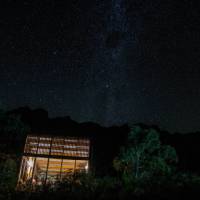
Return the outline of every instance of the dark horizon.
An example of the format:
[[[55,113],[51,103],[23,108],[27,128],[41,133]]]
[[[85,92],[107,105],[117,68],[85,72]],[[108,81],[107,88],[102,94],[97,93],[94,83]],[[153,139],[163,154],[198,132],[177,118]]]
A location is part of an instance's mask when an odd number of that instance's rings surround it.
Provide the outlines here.
[[[174,135],[178,134],[183,135],[187,134],[191,135],[193,134],[200,133],[200,130],[191,131],[185,132],[175,131],[171,131],[168,129],[164,128],[158,124],[151,123],[137,122],[132,122],[132,121],[119,124],[105,125],[98,122],[92,121],[79,121],[73,118],[69,115],[57,116],[51,116],[47,110],[41,107],[36,107],[24,106],[23,106],[15,108],[6,110],[7,109],[1,109],[0,107],[0,112],[1,110],[6,114],[15,116],[20,116],[20,119],[24,122],[29,124],[34,124],[37,126],[36,127],[41,125],[45,127],[47,122],[51,125],[53,125],[50,123],[54,121],[61,125],[58,125],[60,130],[61,131],[64,127],[63,131],[65,130],[65,126],[67,127],[68,125],[71,126],[70,124],[73,124],[77,126],[93,126],[97,128],[107,129],[114,128],[124,129],[124,133],[126,136],[126,133],[131,127],[136,126],[140,126],[144,128],[152,128],[165,135],[166,134],[170,134]],[[39,123],[38,125],[36,124]]]

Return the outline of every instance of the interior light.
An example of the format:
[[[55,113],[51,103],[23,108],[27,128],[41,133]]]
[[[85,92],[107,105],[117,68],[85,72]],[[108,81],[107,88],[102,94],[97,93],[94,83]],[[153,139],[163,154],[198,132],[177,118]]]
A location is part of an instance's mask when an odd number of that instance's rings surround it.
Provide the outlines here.
[[[33,160],[28,160],[27,163],[30,168],[33,167]]]
[[[88,162],[85,167],[85,170],[88,170]]]

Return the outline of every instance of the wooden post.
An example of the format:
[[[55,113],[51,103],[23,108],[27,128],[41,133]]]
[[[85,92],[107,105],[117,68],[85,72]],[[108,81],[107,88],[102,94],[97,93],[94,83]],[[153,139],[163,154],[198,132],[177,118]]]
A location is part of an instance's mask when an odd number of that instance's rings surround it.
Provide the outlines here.
[[[45,184],[46,186],[47,176],[49,164],[49,158],[50,156],[48,158],[46,171],[45,180]],[[50,155],[51,155],[51,151],[52,145],[53,137],[51,137],[50,149],[49,154]]]

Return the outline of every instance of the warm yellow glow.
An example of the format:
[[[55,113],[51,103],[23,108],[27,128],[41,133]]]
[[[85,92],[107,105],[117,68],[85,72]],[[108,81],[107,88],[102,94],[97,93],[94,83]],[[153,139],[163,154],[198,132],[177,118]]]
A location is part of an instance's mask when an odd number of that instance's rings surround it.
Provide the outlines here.
[[[47,183],[54,183],[59,180],[70,174],[82,172],[88,172],[89,166],[89,160],[90,140],[84,139],[49,137],[27,136],[24,152],[24,155],[22,159],[18,184],[25,184],[30,182],[34,185],[41,185]]]
[[[34,163],[32,159],[28,159],[27,163],[30,169],[31,168],[32,168]]]
[[[85,167],[86,170],[88,170],[88,162]]]

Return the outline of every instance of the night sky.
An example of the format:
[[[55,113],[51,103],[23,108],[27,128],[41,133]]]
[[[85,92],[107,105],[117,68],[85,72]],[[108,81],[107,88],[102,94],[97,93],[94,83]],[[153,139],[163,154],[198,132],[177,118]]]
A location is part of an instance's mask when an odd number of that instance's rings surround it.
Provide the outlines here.
[[[192,0],[151,0],[64,0],[19,0],[5,0],[0,2],[0,106],[7,109],[12,109],[21,106],[40,107],[48,110],[50,117],[70,115],[72,119],[82,122],[87,121],[93,121],[107,126],[129,122],[134,123],[140,122],[150,124],[158,124],[161,128],[171,131],[179,131],[183,132],[200,130],[200,6]]]

